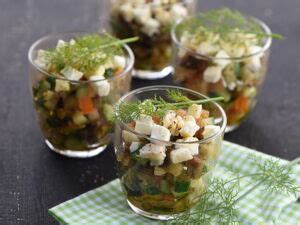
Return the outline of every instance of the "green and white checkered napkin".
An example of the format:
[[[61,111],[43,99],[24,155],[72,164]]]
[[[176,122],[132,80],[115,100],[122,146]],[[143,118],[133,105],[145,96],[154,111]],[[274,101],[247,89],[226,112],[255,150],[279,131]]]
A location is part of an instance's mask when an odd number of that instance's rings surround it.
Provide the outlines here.
[[[49,212],[54,218],[62,224],[128,224],[132,225],[145,224],[158,224],[158,222],[150,219],[145,218],[134,213],[129,207],[126,202],[120,186],[119,180],[115,180],[107,184],[94,190],[88,192],[61,204],[50,209]],[[286,196],[281,193],[266,196],[261,193],[262,188],[258,188],[238,204],[239,215],[244,225],[252,224],[259,225],[300,225],[300,204],[294,196]],[[224,178],[232,176],[235,171],[239,171],[242,176],[244,172],[255,172],[256,170],[250,162],[248,157],[252,154],[260,156],[264,159],[273,157],[239,145],[224,141],[223,144],[219,164],[215,171],[214,176]],[[300,165],[294,167],[294,175],[300,185]],[[241,184],[241,190],[243,190],[243,184],[247,190],[247,181]],[[289,161],[281,160],[279,161],[284,164]]]

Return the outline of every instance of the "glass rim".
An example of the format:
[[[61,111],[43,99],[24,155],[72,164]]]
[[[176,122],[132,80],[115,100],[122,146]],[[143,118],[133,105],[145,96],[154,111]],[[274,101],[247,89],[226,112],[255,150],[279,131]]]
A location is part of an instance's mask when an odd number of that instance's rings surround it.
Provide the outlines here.
[[[176,44],[179,48],[181,48],[190,53],[201,58],[205,58],[211,60],[241,60],[246,59],[253,56],[261,54],[268,50],[271,46],[272,42],[272,36],[271,38],[272,33],[271,29],[262,21],[259,19],[253,17],[252,19],[259,25],[268,36],[267,38],[266,36],[266,40],[261,50],[252,54],[245,55],[240,57],[218,57],[205,55],[197,53],[189,48],[186,47],[182,45],[178,39],[176,32],[177,27],[183,22],[189,19],[194,18],[198,15],[194,15],[192,16],[187,17],[189,18],[182,19],[176,22],[172,27],[171,32],[171,36],[172,42]]]
[[[63,80],[68,81],[72,83],[77,83],[82,84],[93,83],[101,81],[106,81],[116,79],[125,75],[131,70],[133,69],[133,67],[135,59],[134,55],[130,47],[126,44],[121,44],[122,48],[126,51],[129,57],[128,58],[128,63],[120,74],[103,79],[89,80],[74,80],[68,79],[64,77],[59,77],[55,76],[43,69],[38,66],[34,61],[33,57],[33,53],[36,49],[36,46],[52,37],[59,36],[70,35],[74,35],[74,37],[79,34],[100,34],[105,32],[101,32],[75,31],[70,31],[68,32],[63,32],[51,33],[44,36],[36,40],[29,48],[27,56],[30,64],[36,69],[43,74],[49,77],[59,80]]]
[[[192,144],[197,144],[206,143],[210,141],[223,134],[226,128],[227,123],[227,119],[226,114],[223,108],[216,102],[215,101],[211,102],[221,113],[222,121],[222,125],[220,126],[220,130],[216,133],[206,138],[197,141],[183,142],[165,141],[149,137],[147,135],[137,132],[124,122],[119,119],[118,114],[119,116],[118,109],[120,105],[127,97],[147,91],[161,90],[169,88],[173,89],[177,89],[188,92],[197,96],[201,96],[202,98],[207,99],[208,97],[200,93],[193,90],[177,86],[169,85],[154,85],[152,86],[148,86],[140,88],[133,90],[126,94],[121,97],[116,104],[115,108],[116,110],[115,114],[117,119],[118,124],[119,123],[132,133],[138,136],[146,139],[155,143],[161,143],[168,146],[172,145],[176,145],[181,144],[179,145]]]

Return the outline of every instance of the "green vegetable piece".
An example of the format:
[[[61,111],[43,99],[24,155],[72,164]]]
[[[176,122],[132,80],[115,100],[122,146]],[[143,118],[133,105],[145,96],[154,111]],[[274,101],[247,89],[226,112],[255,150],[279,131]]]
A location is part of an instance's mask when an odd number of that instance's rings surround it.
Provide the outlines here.
[[[44,92],[50,89],[51,88],[51,84],[45,80],[41,80],[39,86],[39,92]]]
[[[112,105],[108,104],[105,103],[103,106],[103,113],[106,120],[110,122],[113,122],[115,118],[114,113],[114,109]]]
[[[79,88],[78,88],[76,92],[76,95],[79,99],[81,97],[88,96],[89,92],[89,90],[87,86],[83,86]]]
[[[181,193],[183,192],[187,192],[190,186],[190,181],[176,181],[175,186],[175,192]]]
[[[105,70],[104,76],[106,79],[110,77],[114,74],[115,70],[116,69],[110,68],[109,68]]]
[[[80,150],[84,149],[85,146],[84,145],[80,139],[76,137],[72,136],[68,138],[67,138],[65,142],[65,147],[69,149]]]
[[[169,194],[170,192],[170,186],[168,182],[169,181],[163,180],[160,182],[160,188],[161,192],[166,193],[164,194]]]
[[[240,78],[241,76],[241,68],[240,63],[235,63],[234,66],[234,70],[236,77]]]
[[[159,188],[152,186],[150,186],[145,189],[145,190],[147,194],[154,195],[160,194],[160,192]]]
[[[50,89],[53,90],[55,89],[55,80],[57,80],[53,77],[49,77],[48,76],[47,81],[50,85]]]

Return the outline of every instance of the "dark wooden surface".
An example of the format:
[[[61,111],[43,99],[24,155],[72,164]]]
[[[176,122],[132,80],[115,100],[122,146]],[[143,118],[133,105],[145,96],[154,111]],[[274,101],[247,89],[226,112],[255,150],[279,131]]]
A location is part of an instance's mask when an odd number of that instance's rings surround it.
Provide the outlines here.
[[[55,205],[101,185],[115,178],[115,170],[113,166],[114,156],[112,146],[99,156],[85,160],[68,159],[51,152],[46,147],[35,121],[28,85],[28,74],[27,51],[32,42],[38,38],[48,33],[75,30],[89,30],[98,29],[100,24],[99,17],[103,16],[105,11],[104,0],[0,0],[0,148],[0,224],[55,224],[54,220],[47,214],[47,209]],[[238,130],[226,135],[225,139],[274,155],[291,160],[300,154],[300,135],[300,77],[299,48],[300,30],[299,16],[300,0],[245,0],[207,1],[201,0],[200,5],[201,10],[224,5],[234,7],[263,20],[275,31],[285,36],[285,41],[277,41],[273,43],[270,64],[270,70],[257,106],[249,118]],[[133,88],[158,83],[170,83],[171,78],[167,78],[156,82],[134,81]]]

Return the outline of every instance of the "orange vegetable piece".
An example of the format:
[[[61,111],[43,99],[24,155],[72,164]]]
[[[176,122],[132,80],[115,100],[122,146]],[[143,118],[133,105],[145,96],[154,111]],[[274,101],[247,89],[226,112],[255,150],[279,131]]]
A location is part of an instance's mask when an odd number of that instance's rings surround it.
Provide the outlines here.
[[[244,113],[248,111],[249,107],[249,102],[248,98],[245,97],[241,95],[241,96],[238,97],[235,101],[233,107],[236,112],[240,113]]]
[[[83,114],[87,114],[93,111],[94,111],[94,105],[92,99],[88,96],[83,96],[79,98],[79,108],[82,112]]]

